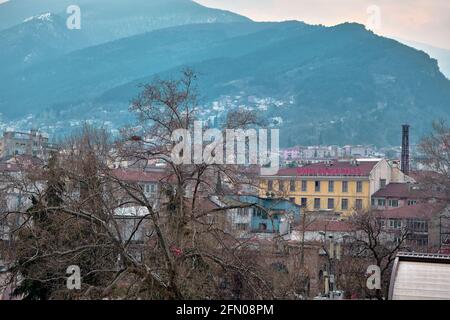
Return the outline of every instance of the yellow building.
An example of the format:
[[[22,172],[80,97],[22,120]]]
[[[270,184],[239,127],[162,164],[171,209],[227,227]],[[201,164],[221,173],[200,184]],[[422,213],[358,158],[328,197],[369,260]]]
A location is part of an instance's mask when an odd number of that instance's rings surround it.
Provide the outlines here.
[[[297,168],[281,168],[276,176],[262,176],[260,182],[260,197],[280,197],[288,199],[302,206],[305,211],[330,211],[347,216],[359,210],[368,210],[371,205],[371,196],[380,189],[392,182],[405,182],[405,177],[397,168],[391,167],[386,160],[374,161],[337,161],[313,164]]]

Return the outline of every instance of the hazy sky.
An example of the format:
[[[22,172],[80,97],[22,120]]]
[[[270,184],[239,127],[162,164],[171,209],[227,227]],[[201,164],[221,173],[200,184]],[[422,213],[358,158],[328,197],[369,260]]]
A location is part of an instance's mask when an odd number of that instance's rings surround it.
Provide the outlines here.
[[[450,49],[450,0],[195,0],[199,3],[211,7],[224,9],[239,13],[258,21],[299,20],[314,24],[333,25],[348,21],[358,22],[367,25],[375,26],[374,31],[382,35],[420,42],[444,48]],[[381,13],[378,18],[377,12]]]

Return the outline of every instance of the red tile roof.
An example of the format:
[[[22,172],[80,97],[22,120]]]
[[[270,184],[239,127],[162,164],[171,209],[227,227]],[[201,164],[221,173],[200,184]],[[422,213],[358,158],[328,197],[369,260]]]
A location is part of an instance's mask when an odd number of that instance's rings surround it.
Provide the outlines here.
[[[447,206],[446,202],[439,202],[435,203],[423,203],[412,206],[407,206],[395,209],[380,211],[376,211],[377,215],[382,218],[404,219],[411,218],[415,218],[430,219],[442,213]]]
[[[20,170],[19,166],[16,164],[4,163],[0,163],[0,172],[19,172]]]
[[[348,221],[328,220],[318,220],[313,222],[306,227],[306,231],[315,232],[321,231],[326,232],[350,232],[354,230],[354,227]],[[297,230],[301,230],[301,226],[296,228]]]
[[[145,171],[141,170],[119,169],[115,169],[111,171],[111,175],[123,181],[132,182],[157,182],[168,181],[171,177],[170,173],[162,171]]]
[[[329,164],[325,163],[325,162],[307,165],[302,167],[294,168],[284,168],[280,169],[277,176],[346,176],[359,176],[368,177],[372,171],[376,164],[378,164],[378,161],[370,161],[358,162],[356,165],[351,163],[350,161],[334,161]]]
[[[196,202],[196,209],[198,212],[207,213],[211,211],[213,211],[217,209],[220,209],[220,206],[207,197],[200,197]],[[191,210],[192,206],[192,201],[186,201],[185,206],[188,210]]]
[[[398,183],[390,183],[390,184],[376,192],[373,196],[373,198],[384,198],[407,199],[416,199],[414,200],[423,199],[429,199],[433,198],[440,199],[446,199],[447,197],[445,193],[433,191],[426,188],[418,184]]]
[[[423,170],[425,171],[414,171],[410,172],[409,176],[413,178],[416,182],[420,183],[424,183],[438,181],[449,181],[448,177],[440,173],[439,173],[432,171],[427,171]]]
[[[41,167],[45,164],[43,160],[36,157],[20,155],[19,156],[9,157],[8,160],[3,160],[0,164],[0,172],[17,172],[34,169],[35,168]]]

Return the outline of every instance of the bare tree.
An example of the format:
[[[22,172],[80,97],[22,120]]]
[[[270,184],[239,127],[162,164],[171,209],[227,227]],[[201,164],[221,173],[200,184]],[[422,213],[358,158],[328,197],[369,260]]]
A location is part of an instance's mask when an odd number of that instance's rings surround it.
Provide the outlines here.
[[[403,250],[407,250],[406,242],[409,232],[404,228],[390,232],[384,228],[383,224],[375,212],[359,212],[350,218],[350,222],[355,230],[350,240],[350,249],[349,254],[354,257],[364,259],[369,263],[366,268],[371,264],[378,266],[381,272],[382,288],[376,290],[375,297],[380,300],[387,296],[389,284],[389,276],[397,253]]]
[[[433,122],[433,131],[427,136],[423,137],[419,145],[420,161],[429,171],[422,172],[422,177],[420,177],[424,185],[430,187],[428,188],[434,191],[441,191],[441,195],[447,195],[447,201],[450,200],[448,196],[450,188],[450,129],[444,120],[442,120]]]
[[[235,166],[216,163],[180,164],[173,160],[172,153],[176,144],[172,139],[174,132],[180,128],[192,133],[198,110],[194,73],[186,69],[179,80],[157,80],[143,87],[142,93],[132,102],[131,111],[138,116],[139,123],[132,128],[125,128],[119,141],[111,142],[105,131],[86,126],[82,131],[69,138],[47,166],[33,168],[27,171],[26,177],[10,178],[16,188],[22,188],[33,202],[25,210],[18,208],[13,212],[24,216],[24,221],[16,228],[14,253],[10,281],[20,281],[16,293],[31,299],[75,298],[172,299],[242,298],[261,299],[274,297],[273,286],[266,279],[264,267],[255,262],[254,256],[258,254],[249,244],[236,238],[226,227],[225,209],[208,205],[208,195],[236,194],[244,185],[251,184],[254,179]],[[140,184],[126,179],[120,175],[120,164],[124,162],[139,164],[138,172],[145,174],[150,163],[159,163],[163,168],[157,194],[150,196]],[[82,271],[82,290],[72,291],[65,286],[66,268],[71,265],[79,265]],[[131,208],[142,213],[131,215],[132,224],[124,233],[124,222],[119,216]],[[248,126],[253,118],[246,113],[242,118],[233,117],[234,125]]]
[[[423,137],[419,145],[419,150],[423,156],[422,163],[434,171],[439,173],[447,177],[449,176],[450,164],[450,129],[444,120],[443,120],[433,122],[433,131],[427,136]]]

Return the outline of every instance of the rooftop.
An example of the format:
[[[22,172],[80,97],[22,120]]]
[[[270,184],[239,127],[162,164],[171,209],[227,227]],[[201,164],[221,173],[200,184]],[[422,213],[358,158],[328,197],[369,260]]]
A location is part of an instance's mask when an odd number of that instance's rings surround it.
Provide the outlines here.
[[[344,176],[367,177],[369,176],[373,169],[380,161],[358,161],[354,162],[350,161],[333,161],[328,163],[324,162],[314,164],[310,164],[302,167],[292,168],[284,168],[280,169],[277,176],[287,177],[294,176]]]
[[[170,180],[170,174],[161,170],[147,171],[141,170],[119,169],[115,169],[110,173],[115,177],[120,180],[130,182],[159,182],[166,181]]]
[[[373,198],[384,198],[407,199],[428,199],[432,198],[441,199],[446,199],[447,197],[444,193],[431,190],[425,187],[418,184],[402,183],[391,183],[385,187],[379,190],[373,195]]]
[[[256,196],[248,195],[243,196],[227,196],[222,199],[221,200],[228,205],[244,205],[260,207],[264,208],[270,211],[280,211],[289,212],[300,213],[301,206],[295,204],[288,200],[284,199],[261,198]]]
[[[435,203],[422,203],[412,206],[407,206],[395,209],[381,211],[377,211],[380,218],[385,218],[402,219],[415,218],[426,219],[430,219],[440,214],[444,211],[447,206],[446,202],[439,202]]]
[[[306,231],[315,232],[349,232],[354,231],[354,228],[351,223],[347,221],[331,220],[317,220],[315,221],[314,221],[306,227]],[[301,225],[300,227],[296,227],[297,230],[301,230]]]
[[[419,183],[444,182],[448,182],[449,178],[442,174],[437,172],[431,171],[423,170],[421,171],[414,171],[410,172],[409,176]]]

